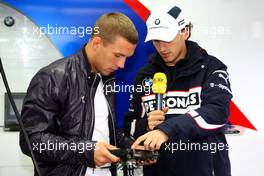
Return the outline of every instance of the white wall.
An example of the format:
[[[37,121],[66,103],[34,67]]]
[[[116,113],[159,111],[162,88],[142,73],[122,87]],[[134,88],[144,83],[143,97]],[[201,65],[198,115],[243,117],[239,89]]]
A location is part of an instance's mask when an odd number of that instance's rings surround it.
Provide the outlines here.
[[[264,173],[262,169],[264,161],[264,153],[263,149],[264,139],[264,120],[262,112],[263,106],[262,101],[264,98],[262,91],[264,84],[264,42],[264,18],[263,7],[264,3],[260,0],[180,0],[154,0],[140,0],[147,8],[151,9],[162,8],[167,9],[173,5],[177,5],[185,11],[190,21],[194,24],[192,40],[197,42],[211,54],[217,57],[228,65],[232,89],[234,97],[233,100],[240,109],[258,130],[257,132],[250,130],[246,130],[244,134],[240,136],[228,136],[230,148],[230,154],[233,176],[246,176],[251,175],[258,176],[262,176]]]
[[[2,21],[0,24],[0,55],[2,59],[3,67],[4,67],[11,91],[14,92],[26,92],[29,83],[33,76],[39,69],[57,59],[62,56],[52,43],[47,36],[41,35],[40,30],[36,25],[25,16],[21,14],[15,10],[1,3],[0,4],[0,19],[4,20],[6,16],[11,16],[15,19],[15,23],[12,27],[7,27]],[[0,126],[3,126],[4,122],[4,94],[6,91],[1,77],[0,80]]]
[[[0,155],[1,159],[0,160],[0,176],[32,176],[34,172],[33,171],[33,167],[31,159],[22,153],[19,147],[19,133],[17,132],[3,132],[3,128],[0,128],[0,139],[1,143],[0,148]]]
[[[35,32],[36,26],[26,17],[17,12],[13,9],[7,7],[0,3],[0,19],[4,19],[7,16],[13,16],[15,20],[15,25],[7,28],[1,20],[0,27],[0,54],[9,84],[10,88],[12,92],[26,92],[29,83],[35,73],[42,67],[61,57],[60,53],[46,36],[42,35],[39,33]],[[25,175],[33,175],[33,171],[32,162],[30,158],[22,154],[22,153],[19,147],[19,132],[3,132],[4,118],[4,94],[6,91],[1,77],[0,80],[0,143],[1,141],[0,150],[0,176],[5,176],[10,175],[14,176]]]

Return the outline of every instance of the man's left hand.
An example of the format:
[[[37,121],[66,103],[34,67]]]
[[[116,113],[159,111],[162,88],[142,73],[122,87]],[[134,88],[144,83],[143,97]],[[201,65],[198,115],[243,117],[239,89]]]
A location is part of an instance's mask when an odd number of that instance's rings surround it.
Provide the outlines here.
[[[144,142],[144,149],[147,150],[159,150],[161,145],[167,141],[168,141],[168,136],[162,131],[158,129],[151,131],[137,138],[137,140],[133,143],[132,148],[133,149],[139,148],[140,144],[140,143]]]

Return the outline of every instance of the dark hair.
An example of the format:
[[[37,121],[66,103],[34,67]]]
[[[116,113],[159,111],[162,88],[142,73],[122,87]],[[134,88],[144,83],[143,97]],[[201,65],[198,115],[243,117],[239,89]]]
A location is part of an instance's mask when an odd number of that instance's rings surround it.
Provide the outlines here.
[[[190,21],[185,27],[185,29],[184,27],[181,31],[181,33],[185,32],[186,29],[189,33],[189,37],[188,35],[187,41],[191,36],[191,31],[193,27],[193,25]]]

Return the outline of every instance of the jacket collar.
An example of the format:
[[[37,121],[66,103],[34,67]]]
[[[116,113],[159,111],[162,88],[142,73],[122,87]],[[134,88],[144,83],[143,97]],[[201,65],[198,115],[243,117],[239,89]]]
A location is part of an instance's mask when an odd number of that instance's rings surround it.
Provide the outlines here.
[[[79,62],[78,62],[80,67],[82,71],[85,75],[87,77],[92,76],[96,75],[95,74],[91,72],[91,65],[90,65],[88,57],[85,50],[86,43],[76,54],[78,58]]]
[[[91,78],[95,77],[96,74],[92,72],[91,71],[91,64],[90,64],[88,56],[85,49],[86,43],[77,53],[79,60],[80,67],[81,69],[88,78],[90,77]],[[114,73],[109,74],[111,75],[106,76],[102,76],[103,81],[106,81],[110,79],[114,78]]]

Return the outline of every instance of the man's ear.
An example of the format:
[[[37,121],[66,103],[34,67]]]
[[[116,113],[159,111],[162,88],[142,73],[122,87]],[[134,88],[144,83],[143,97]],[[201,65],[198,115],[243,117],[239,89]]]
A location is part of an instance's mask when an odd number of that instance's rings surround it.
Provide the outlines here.
[[[96,36],[92,39],[92,47],[94,51],[98,49],[103,43],[102,38],[97,36]]]
[[[180,34],[185,41],[190,37],[190,32],[188,28],[186,27],[184,28],[180,31]]]

